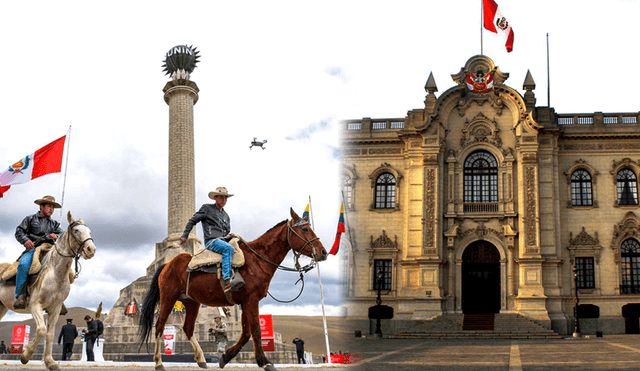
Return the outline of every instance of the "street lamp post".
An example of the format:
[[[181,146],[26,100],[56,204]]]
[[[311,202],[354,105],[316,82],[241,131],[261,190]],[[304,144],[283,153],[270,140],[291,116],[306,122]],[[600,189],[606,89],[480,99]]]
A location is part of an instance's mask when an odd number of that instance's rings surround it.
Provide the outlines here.
[[[574,329],[573,338],[577,338],[581,337],[579,322],[578,309],[579,305],[578,286],[578,270],[576,265],[573,269],[574,275],[575,292],[575,296],[574,303],[575,303],[574,310],[575,325]]]
[[[378,306],[380,306],[382,302],[381,299],[381,293],[383,278],[383,273],[382,271],[379,267],[376,272],[376,282],[378,289],[376,304]],[[375,337],[382,337],[381,324],[381,320],[379,315],[376,321]]]

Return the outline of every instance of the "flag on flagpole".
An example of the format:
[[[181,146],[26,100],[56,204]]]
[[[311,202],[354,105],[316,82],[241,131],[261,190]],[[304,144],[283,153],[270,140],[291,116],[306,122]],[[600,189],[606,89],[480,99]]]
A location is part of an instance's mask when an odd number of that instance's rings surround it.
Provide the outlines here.
[[[509,23],[501,13],[497,3],[493,0],[483,0],[483,8],[484,28],[492,32],[503,35],[507,52],[511,52],[513,49],[514,37],[514,33]]]
[[[303,213],[302,218],[304,218],[309,215],[310,208],[310,204],[307,204],[306,208],[305,208]]]
[[[26,183],[41,176],[52,173],[61,172],[62,160],[66,135],[31,153],[7,168],[3,169],[4,171],[0,173],[0,199],[6,191],[8,191],[11,185]]]
[[[337,230],[336,236],[332,247],[329,253],[333,255],[337,254],[340,246],[340,242],[342,233],[345,232],[344,213],[344,204],[341,204],[340,213]]]

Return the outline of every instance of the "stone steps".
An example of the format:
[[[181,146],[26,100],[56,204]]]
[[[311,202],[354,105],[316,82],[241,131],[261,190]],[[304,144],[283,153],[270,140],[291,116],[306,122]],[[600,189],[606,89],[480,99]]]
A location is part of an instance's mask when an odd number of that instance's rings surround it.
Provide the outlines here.
[[[552,330],[544,327],[518,314],[507,313],[481,317],[471,316],[471,320],[465,328],[463,314],[445,314],[428,321],[421,321],[408,329],[394,334],[389,338],[400,339],[562,339],[563,337]],[[487,328],[493,318],[492,330]]]

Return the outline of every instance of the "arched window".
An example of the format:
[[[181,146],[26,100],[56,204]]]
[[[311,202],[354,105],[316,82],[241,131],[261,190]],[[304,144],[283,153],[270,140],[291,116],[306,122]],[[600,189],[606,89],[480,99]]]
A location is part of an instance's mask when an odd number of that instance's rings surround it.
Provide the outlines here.
[[[342,188],[345,205],[346,209],[352,209],[352,201],[353,203],[352,197],[353,195],[352,180],[350,176],[346,174],[343,174],[343,188]]]
[[[622,280],[621,293],[626,294],[635,294],[640,293],[640,243],[634,239],[626,239],[621,246],[621,260]]]
[[[396,179],[391,173],[385,172],[379,176],[376,180],[375,191],[375,208],[379,209],[390,208],[395,208],[396,204]]]
[[[466,158],[464,165],[464,202],[469,203],[481,203],[498,202],[498,186],[497,175],[498,171],[496,158],[488,152],[484,151],[475,151]]]
[[[618,205],[638,205],[637,179],[636,174],[631,170],[626,168],[621,170],[617,173],[616,180],[617,187]]]
[[[582,169],[578,169],[572,173],[571,178],[571,206],[590,206],[593,204],[592,187],[592,180],[591,176],[588,171]]]

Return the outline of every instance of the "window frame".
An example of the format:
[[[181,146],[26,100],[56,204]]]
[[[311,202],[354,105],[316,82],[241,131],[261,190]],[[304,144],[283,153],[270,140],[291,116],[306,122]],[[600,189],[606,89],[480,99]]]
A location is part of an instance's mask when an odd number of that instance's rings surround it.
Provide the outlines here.
[[[465,157],[463,164],[463,203],[495,203],[499,202],[498,176],[499,170],[498,160],[492,153],[484,149],[480,149],[472,152]],[[486,161],[489,166],[479,168],[474,165],[479,161]]]
[[[621,259],[620,264],[620,269],[621,281],[620,290],[621,294],[640,294],[640,242],[634,238],[628,238],[623,240],[620,246],[620,254]],[[626,253],[625,250],[628,241],[633,241],[635,250],[633,253]]]
[[[383,278],[382,287],[380,287],[380,291],[391,291],[393,287],[393,259],[374,259],[373,263],[372,280],[372,288],[375,292],[378,290],[377,277],[378,268],[382,268]]]
[[[595,280],[595,258],[591,256],[576,256],[575,259],[575,265],[576,269],[577,279],[576,285],[579,290],[584,289],[596,289]]]

